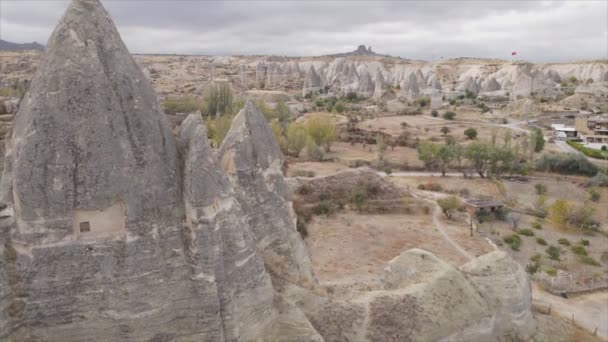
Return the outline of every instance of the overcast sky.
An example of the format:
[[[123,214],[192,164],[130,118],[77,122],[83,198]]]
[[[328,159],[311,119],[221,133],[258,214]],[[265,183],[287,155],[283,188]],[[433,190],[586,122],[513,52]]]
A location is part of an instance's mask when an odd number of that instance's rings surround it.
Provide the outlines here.
[[[221,2],[189,0],[101,0],[114,19],[130,51],[136,53],[200,54],[219,55],[246,54],[268,54],[298,56],[319,55],[350,51],[360,44],[371,45],[375,52],[422,60],[458,57],[481,57],[510,58],[511,51],[518,51],[519,58],[531,61],[563,61],[581,59],[608,58],[608,0],[548,1],[386,1],[227,1]],[[19,43],[35,41],[45,43],[69,2],[65,0],[0,0],[1,15],[0,26],[2,39]]]

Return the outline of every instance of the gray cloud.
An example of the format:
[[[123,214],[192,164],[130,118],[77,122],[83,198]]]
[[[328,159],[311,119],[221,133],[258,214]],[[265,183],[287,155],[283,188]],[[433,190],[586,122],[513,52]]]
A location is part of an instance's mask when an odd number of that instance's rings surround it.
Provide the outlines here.
[[[371,44],[376,52],[416,59],[463,57],[480,57],[508,58],[511,51],[518,51],[520,58],[535,61],[562,61],[578,59],[608,58],[608,2],[604,0],[592,1],[325,1],[252,1],[140,0],[104,0],[104,4],[113,17],[130,51],[137,53],[217,54],[223,55],[240,54],[319,55],[353,50],[358,44]],[[3,39],[19,42],[46,41],[69,2],[62,0],[2,0],[0,25]]]

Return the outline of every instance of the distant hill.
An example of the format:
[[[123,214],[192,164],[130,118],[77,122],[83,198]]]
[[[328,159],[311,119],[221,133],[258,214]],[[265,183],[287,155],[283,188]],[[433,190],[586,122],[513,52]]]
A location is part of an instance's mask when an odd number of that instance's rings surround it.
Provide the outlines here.
[[[8,41],[0,40],[0,51],[17,51],[32,50],[43,51],[45,48],[45,46],[38,43],[37,42],[21,44],[9,42]]]
[[[375,53],[372,49],[371,46],[366,48],[366,46],[364,45],[359,45],[357,49],[355,51],[344,53],[340,53],[328,55],[326,56],[333,57],[340,57],[361,56],[373,56],[392,57],[388,55],[383,55]]]

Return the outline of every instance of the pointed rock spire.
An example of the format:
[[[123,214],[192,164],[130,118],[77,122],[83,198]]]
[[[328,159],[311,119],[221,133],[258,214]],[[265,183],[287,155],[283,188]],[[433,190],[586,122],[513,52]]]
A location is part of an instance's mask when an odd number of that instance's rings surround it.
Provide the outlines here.
[[[271,275],[279,277],[290,282],[305,286],[309,286],[316,282],[312,274],[311,262],[305,244],[296,229],[296,217],[288,198],[288,190],[281,169],[284,158],[269,126],[266,120],[252,102],[248,101],[235,118],[229,131],[218,152],[218,157],[236,189],[236,195],[248,219],[248,222],[252,229],[257,246]]]
[[[107,12],[97,0],[74,0],[49,39],[48,48],[23,100],[15,120],[12,135],[7,147],[6,169],[2,189],[2,199],[5,203],[15,201],[15,214],[21,222],[31,222],[34,226],[49,220],[71,226],[74,210],[102,210],[118,202],[122,203],[129,222],[157,221],[151,217],[158,210],[179,200],[176,146],[166,118],[159,107],[155,92],[148,80],[129,53]],[[59,239],[68,232],[61,229],[47,232]]]

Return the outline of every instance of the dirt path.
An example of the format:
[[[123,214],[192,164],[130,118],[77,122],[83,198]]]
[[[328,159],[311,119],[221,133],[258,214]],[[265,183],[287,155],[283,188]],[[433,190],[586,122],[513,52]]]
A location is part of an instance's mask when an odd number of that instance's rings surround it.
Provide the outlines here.
[[[573,314],[575,322],[582,327],[592,332],[597,328],[597,335],[608,340],[608,292],[605,291],[576,296],[568,299],[553,295],[542,290],[535,286],[533,290],[533,299],[545,305],[551,305],[552,309],[559,313],[563,317],[571,319]]]
[[[448,234],[446,233],[442,224],[440,221],[441,210],[439,206],[435,205],[433,213],[433,223],[435,227],[448,243],[456,250],[468,259],[469,261],[475,258],[463,248],[456,242],[450,238]]]

